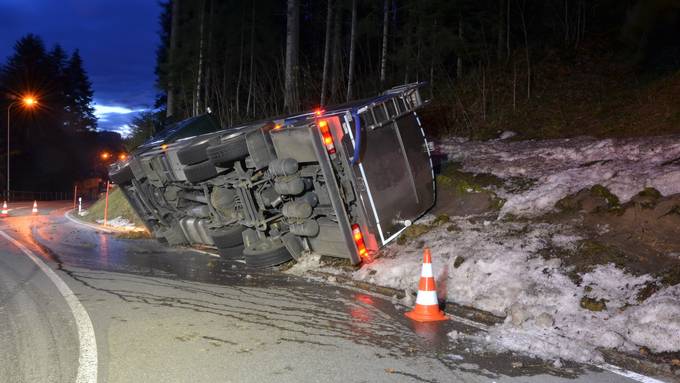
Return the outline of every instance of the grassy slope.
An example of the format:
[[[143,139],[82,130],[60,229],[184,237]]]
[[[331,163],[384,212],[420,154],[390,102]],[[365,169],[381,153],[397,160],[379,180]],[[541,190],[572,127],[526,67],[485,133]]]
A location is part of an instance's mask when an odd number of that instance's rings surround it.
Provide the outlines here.
[[[497,137],[499,131],[511,130],[519,133],[518,139],[571,137],[581,135],[590,135],[598,137],[632,137],[680,133],[680,71],[642,74],[629,61],[602,45],[591,44],[569,52],[545,52],[532,63],[531,99],[527,99],[527,85],[526,64],[520,56],[486,69],[483,76],[478,70],[469,74],[456,85],[454,93],[436,95],[433,105],[424,112],[431,132],[440,136],[453,135],[484,139]],[[483,83],[486,97],[481,98]],[[513,89],[516,102],[513,108]]]
[[[110,191],[109,198],[108,215],[108,219],[112,219],[118,217],[122,217],[133,223],[138,227],[144,227],[144,226],[141,220],[126,200],[119,188],[116,187]],[[97,220],[101,220],[104,218],[105,198],[102,198],[96,202],[87,210],[88,214],[80,218],[86,221],[96,223]]]

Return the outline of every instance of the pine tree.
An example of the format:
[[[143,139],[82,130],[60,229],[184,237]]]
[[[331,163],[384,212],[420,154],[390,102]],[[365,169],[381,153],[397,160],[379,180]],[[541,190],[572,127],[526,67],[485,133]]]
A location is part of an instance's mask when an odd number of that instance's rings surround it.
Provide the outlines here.
[[[77,49],[71,56],[65,69],[65,76],[67,83],[66,99],[67,103],[65,109],[66,114],[65,127],[72,132],[78,132],[91,131],[96,129],[96,119],[92,105],[93,99],[93,92],[91,83],[83,67],[83,61]]]

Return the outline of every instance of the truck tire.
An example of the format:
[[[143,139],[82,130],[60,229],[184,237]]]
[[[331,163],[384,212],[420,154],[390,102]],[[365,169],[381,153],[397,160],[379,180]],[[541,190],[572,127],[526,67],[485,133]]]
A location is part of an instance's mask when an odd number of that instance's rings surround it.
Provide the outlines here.
[[[277,266],[293,259],[293,258],[285,246],[285,244],[279,239],[264,239],[256,242],[247,247],[244,248],[243,253],[247,265],[251,267],[262,268]]]
[[[192,165],[189,165],[184,168],[184,173],[186,178],[188,182],[195,183],[201,182],[217,176],[217,170],[213,164],[209,161],[205,161],[200,163]]]
[[[182,165],[192,165],[208,160],[206,149],[210,144],[210,140],[205,140],[196,144],[192,144],[177,151],[177,157],[179,161]]]
[[[131,169],[129,165],[127,165],[115,171],[109,172],[109,177],[112,182],[117,185],[124,185],[130,182],[133,178],[133,174]]]
[[[206,150],[207,157],[213,164],[218,165],[232,162],[243,158],[248,155],[248,150],[245,138],[245,136],[237,136],[225,142],[222,142],[218,144],[208,146]]]
[[[241,245],[232,247],[224,248],[217,248],[220,258],[228,260],[239,260],[243,259],[243,252],[244,246]]]
[[[216,229],[212,229],[208,231],[208,235],[212,238],[214,244],[218,249],[223,248],[230,248],[243,245],[242,232],[247,228],[241,225],[234,225],[224,228]]]

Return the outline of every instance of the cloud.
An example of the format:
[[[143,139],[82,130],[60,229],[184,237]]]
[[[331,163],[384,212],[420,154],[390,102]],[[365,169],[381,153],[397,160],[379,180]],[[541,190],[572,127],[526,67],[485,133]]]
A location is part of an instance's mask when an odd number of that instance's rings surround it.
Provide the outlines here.
[[[29,32],[43,36],[48,49],[58,42],[68,51],[79,49],[87,72],[92,83],[97,103],[97,115],[99,119],[99,128],[103,130],[117,130],[129,123],[139,110],[154,106],[157,91],[155,84],[155,51],[159,43],[158,28],[158,18],[161,12],[160,1],[118,0],[66,0],[62,1],[46,0],[0,0],[0,67],[13,52],[14,43]]]
[[[117,127],[117,128],[110,130],[118,133],[124,138],[128,137],[131,133],[131,127],[129,124],[126,124],[122,125]]]
[[[114,131],[119,133],[124,137],[130,134],[131,130],[130,122],[137,114],[146,110],[147,109],[141,108],[135,109],[124,106],[116,105],[109,105],[98,103],[94,104],[94,113],[98,120],[98,126],[100,130]]]
[[[127,114],[140,112],[146,109],[137,109],[137,110],[122,106],[111,105],[95,104],[94,107],[94,113],[97,118],[101,121],[107,119],[109,115],[114,114]]]

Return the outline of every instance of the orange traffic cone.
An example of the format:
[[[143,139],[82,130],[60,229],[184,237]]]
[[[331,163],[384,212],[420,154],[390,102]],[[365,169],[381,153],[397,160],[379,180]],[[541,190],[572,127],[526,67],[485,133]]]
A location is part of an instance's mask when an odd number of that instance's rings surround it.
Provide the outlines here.
[[[35,200],[33,206],[32,210],[32,214],[38,214],[37,200],[36,202]]]
[[[7,203],[5,200],[3,203],[2,210],[0,212],[0,216],[3,217],[7,217],[9,215],[8,212],[8,208]]]
[[[433,275],[431,254],[429,249],[425,247],[424,251],[423,264],[415,308],[411,311],[404,314],[413,320],[420,322],[428,322],[446,320],[446,316],[439,308],[435,284],[435,280]]]

